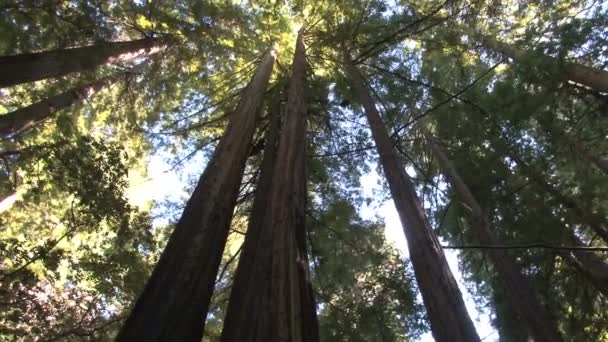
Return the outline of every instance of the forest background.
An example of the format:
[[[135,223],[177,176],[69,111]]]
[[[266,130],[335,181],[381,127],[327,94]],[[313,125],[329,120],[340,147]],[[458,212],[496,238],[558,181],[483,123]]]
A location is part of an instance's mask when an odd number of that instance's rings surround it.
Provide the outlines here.
[[[306,244],[321,341],[409,341],[434,340],[419,281],[412,266],[402,227],[366,115],[367,110],[343,54],[346,49],[380,113],[399,163],[414,186],[431,232],[439,237],[479,335],[484,341],[524,341],[537,334],[526,322],[488,251],[499,248],[515,265],[565,341],[608,341],[608,247],[608,142],[607,4],[599,1],[291,1],[100,1],[14,0],[0,4],[0,56],[57,50],[59,59],[81,65],[78,70],[37,80],[13,81],[29,73],[0,57],[0,340],[111,340],[121,328],[156,264],[201,174],[206,168],[242,95],[273,41],[278,43],[277,61],[264,94],[224,252],[221,259],[206,320],[203,341],[219,340],[260,176],[274,101],[284,103],[298,31],[304,29],[307,68],[306,195]],[[477,204],[463,197],[439,154],[445,154]],[[493,249],[476,226],[485,221],[493,234]],[[104,48],[74,56],[68,48],[91,45]],[[90,66],[87,55],[109,57]],[[135,47],[115,47],[111,42],[137,42]],[[65,68],[62,63],[45,66],[45,70]]]

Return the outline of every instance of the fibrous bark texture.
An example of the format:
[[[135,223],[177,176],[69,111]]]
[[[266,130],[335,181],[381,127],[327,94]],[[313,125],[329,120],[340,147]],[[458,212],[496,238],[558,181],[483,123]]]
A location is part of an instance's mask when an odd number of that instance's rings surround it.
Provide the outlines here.
[[[272,174],[272,182],[270,190],[267,194],[266,207],[261,230],[258,241],[245,246],[254,249],[255,260],[240,264],[236,276],[241,281],[231,294],[231,300],[238,300],[239,306],[231,302],[227,315],[221,341],[244,341],[313,342],[319,340],[315,305],[308,272],[308,259],[306,251],[305,205],[306,201],[305,174],[306,103],[305,99],[306,71],[306,61],[302,30],[298,36],[287,96],[287,103]],[[240,265],[250,265],[251,270],[244,270]],[[239,275],[240,272],[246,272],[247,276]]]
[[[116,341],[201,341],[205,320],[217,273],[221,260],[246,161],[254,132],[257,114],[272,71],[275,59],[275,47],[267,51],[253,78],[242,93],[237,109],[231,116],[229,124],[172,234],[143,292],[131,312],[118,336]]]

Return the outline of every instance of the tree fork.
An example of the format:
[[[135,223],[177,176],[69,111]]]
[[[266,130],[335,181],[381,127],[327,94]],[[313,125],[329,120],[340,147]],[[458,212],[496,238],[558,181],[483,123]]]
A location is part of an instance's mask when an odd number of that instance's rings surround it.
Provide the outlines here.
[[[466,309],[461,293],[447,263],[444,253],[425,216],[416,193],[414,185],[399,161],[391,140],[371,96],[365,86],[362,77],[352,62],[348,51],[344,49],[344,56],[345,72],[351,83],[355,94],[365,110],[379,156],[392,197],[398,212],[407,241],[415,274],[427,312],[435,340],[440,342],[449,341],[468,342],[480,340]]]
[[[201,341],[209,304],[230,226],[232,216],[246,162],[254,132],[260,105],[274,65],[276,43],[265,54],[253,78],[242,92],[239,103],[218,145],[171,236],[163,253],[144,289],[118,336],[116,341]]]
[[[519,312],[522,317],[522,321],[527,325],[535,341],[542,342],[563,341],[554,318],[541,304],[526,278],[521,274],[516,263],[504,250],[496,249],[484,249],[483,251],[490,259],[495,266],[500,280],[505,291],[507,292],[512,309]],[[441,147],[429,134],[425,133],[427,142],[455,193],[469,210],[471,218],[471,225],[480,243],[492,246],[498,245],[498,241],[490,228],[489,219]]]
[[[110,42],[80,47],[0,57],[0,88],[36,81],[44,79],[63,76],[70,73],[92,69],[100,65],[132,59],[136,57],[154,52],[163,46],[174,42],[169,38],[146,38],[138,40],[115,42]]]

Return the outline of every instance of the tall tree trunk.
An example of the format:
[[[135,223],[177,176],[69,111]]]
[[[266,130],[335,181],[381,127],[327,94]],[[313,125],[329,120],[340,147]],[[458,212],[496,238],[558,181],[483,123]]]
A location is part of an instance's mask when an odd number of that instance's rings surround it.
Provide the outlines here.
[[[0,136],[14,136],[20,134],[38,124],[51,116],[55,113],[85,99],[89,98],[102,89],[129,75],[133,71],[126,71],[117,73],[92,82],[74,88],[54,96],[45,99],[30,105],[0,116]]]
[[[461,293],[448,265],[442,249],[427,220],[416,193],[414,185],[399,160],[391,140],[379,114],[373,100],[366,87],[360,74],[353,64],[347,51],[344,51],[344,61],[347,75],[352,85],[355,94],[365,110],[384,172],[407,239],[410,257],[431,325],[432,332],[436,341],[480,341],[479,337],[467,312]]]
[[[270,124],[266,134],[263,158],[260,168],[260,177],[258,181],[245,239],[233,281],[222,332],[222,341],[238,341],[243,337],[239,335],[251,321],[250,317],[255,313],[250,313],[245,310],[246,305],[251,305],[250,301],[254,299],[252,294],[248,293],[249,283],[253,278],[255,272],[260,272],[259,268],[254,268],[257,259],[270,260],[271,256],[268,246],[272,238],[270,230],[264,228],[263,224],[269,202],[269,196],[273,181],[273,175],[276,157],[276,147],[279,133],[281,117],[281,89],[277,85],[277,90],[269,107]],[[262,241],[266,248],[258,248]],[[264,271],[270,273],[270,264]]]
[[[606,296],[608,296],[608,264],[599,258],[591,252],[584,252],[578,251],[575,253],[571,253],[566,251],[562,251],[558,253],[564,260],[579,271],[595,288]]]
[[[496,268],[498,275],[513,310],[518,311],[536,342],[548,341],[563,341],[553,317],[540,303],[525,277],[521,274],[514,260],[504,251],[496,249],[489,249],[484,251]],[[433,138],[427,135],[427,141],[430,147],[452,188],[471,214],[471,226],[481,244],[486,245],[498,245],[498,241],[491,230],[489,220],[481,207],[443,150]]]
[[[604,295],[608,296],[608,263],[598,255],[590,251],[576,250],[568,251],[565,250],[556,252],[564,261],[574,268]],[[560,232],[562,244],[577,247],[588,247],[577,236],[573,228],[566,226],[562,226]],[[540,215],[544,215],[548,217],[553,217],[554,215],[548,207],[539,201],[530,203],[534,208],[540,211]],[[557,217],[554,224],[559,227],[562,224]]]
[[[608,71],[590,67],[581,64],[573,63],[566,63],[564,66],[565,78],[569,80],[586,86],[600,92],[608,92]],[[526,54],[524,52],[513,46],[499,41],[493,37],[488,36],[484,36],[484,41],[487,46],[517,61],[524,59]],[[544,56],[548,60],[554,60],[552,57]]]
[[[580,271],[596,288],[606,296],[608,296],[608,263],[592,251],[574,250],[570,251],[562,251],[559,254],[564,260]],[[568,232],[568,241],[574,246],[579,247],[587,247],[573,232]]]
[[[306,144],[305,131],[303,134],[301,145],[298,151],[294,177],[296,181],[295,198],[295,209],[296,220],[295,224],[296,252],[296,266],[298,279],[297,286],[302,303],[301,311],[299,314],[302,318],[302,341],[306,342],[310,341],[312,342],[319,341],[319,330],[316,309],[316,304],[310,274],[307,241],[308,232],[306,228],[307,196],[307,181]]]
[[[0,57],[0,88],[55,77],[59,77],[74,72],[78,72],[90,69],[100,65],[130,59],[155,51],[168,43],[168,39],[152,38],[147,38],[131,41],[113,42],[74,48]]]
[[[313,342],[319,339],[316,320],[316,310],[308,282],[308,265],[302,251],[299,230],[305,230],[304,219],[305,189],[303,185],[305,149],[306,119],[305,80],[306,74],[305,49],[301,30],[297,40],[288,93],[285,117],[277,149],[271,188],[266,199],[266,211],[259,240],[255,244],[255,259],[251,264],[249,279],[245,279],[231,294],[231,301],[238,296],[239,307],[232,303],[227,315],[222,337],[222,341],[242,341]]]
[[[205,320],[217,273],[226,241],[241,180],[254,131],[260,105],[272,71],[275,59],[276,45],[266,52],[253,78],[243,91],[237,108],[231,117],[229,124],[186,207],[142,294],[136,303],[118,336],[116,341],[201,341]]]

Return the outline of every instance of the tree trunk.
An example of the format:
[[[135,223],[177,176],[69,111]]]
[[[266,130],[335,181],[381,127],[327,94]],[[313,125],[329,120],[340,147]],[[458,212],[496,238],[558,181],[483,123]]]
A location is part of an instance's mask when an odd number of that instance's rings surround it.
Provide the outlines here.
[[[581,84],[600,92],[608,92],[608,71],[590,67],[581,64],[573,63],[567,63],[564,65],[565,77],[569,80]],[[499,41],[492,37],[484,36],[484,41],[487,46],[517,61],[524,59],[525,53],[513,46]],[[552,57],[544,56],[548,60],[554,60]]]
[[[71,89],[67,91],[6,114],[0,116],[0,136],[13,136],[18,135],[38,124],[59,111],[90,97],[102,89],[116,82],[123,77],[127,76],[131,72],[120,72],[113,75]]]
[[[205,320],[217,273],[226,241],[247,157],[250,147],[261,102],[272,71],[275,59],[275,46],[267,51],[253,78],[243,91],[237,108],[231,117],[229,124],[186,207],[143,292],[131,312],[118,336],[116,341],[201,341]]]
[[[165,39],[153,38],[146,38],[138,40],[119,42],[113,42],[74,48],[0,57],[0,88],[55,77],[63,76],[70,73],[88,70],[100,65],[130,59],[153,52],[169,42]]]
[[[365,110],[384,172],[407,239],[410,257],[431,325],[432,333],[437,342],[450,341],[480,341],[479,337],[469,316],[457,284],[449,268],[443,251],[426,218],[416,193],[414,185],[401,164],[372,98],[365,86],[362,78],[353,64],[348,53],[345,50],[344,57],[346,73],[351,83],[355,93]]]
[[[552,195],[566,207],[571,210],[577,216],[579,220],[590,228],[604,241],[608,244],[608,234],[607,223],[603,217],[587,210],[587,209],[580,206],[578,202],[567,195],[561,192],[559,188],[549,182],[534,168],[522,160],[512,148],[508,147],[510,150],[509,157],[513,160],[526,176],[530,177],[539,188],[548,194]]]
[[[496,249],[488,249],[483,251],[490,259],[495,267],[503,287],[507,294],[512,309],[518,311],[536,342],[548,341],[563,341],[553,317],[540,303],[525,277],[521,274],[514,260],[504,251]],[[484,245],[498,245],[498,241],[491,230],[489,219],[440,146],[436,143],[432,137],[427,136],[427,140],[431,149],[450,184],[453,190],[471,213],[471,227],[475,232],[480,243]]]
[[[565,261],[569,263],[577,269],[601,292],[608,297],[608,263],[593,252],[580,250],[574,250],[570,252],[566,251],[562,251],[559,255],[563,257]],[[570,232],[569,235],[569,239],[572,244],[577,247],[587,247],[574,233]]]
[[[319,340],[316,317],[316,310],[308,282],[308,265],[301,247],[300,230],[305,231],[304,221],[305,187],[304,169],[306,122],[306,102],[304,94],[306,71],[305,50],[301,31],[298,36],[288,92],[288,98],[285,117],[277,149],[271,188],[266,199],[266,212],[263,219],[262,231],[255,247],[255,259],[252,263],[250,277],[231,293],[231,302],[236,296],[240,297],[238,304],[231,303],[223,331],[222,341],[234,341],[313,342]]]
[[[270,264],[264,271],[254,268],[257,259],[270,260],[270,249],[257,246],[268,246],[272,238],[268,229],[264,229],[263,224],[273,180],[273,175],[276,156],[276,148],[280,126],[281,116],[281,90],[278,86],[269,109],[270,124],[266,134],[263,158],[260,168],[260,177],[258,181],[245,239],[234,278],[230,295],[222,332],[222,341],[239,341],[243,338],[239,334],[250,321],[250,317],[256,313],[247,312],[244,308],[249,307],[255,295],[248,293],[249,285],[254,278],[254,272],[260,272],[270,274]]]

